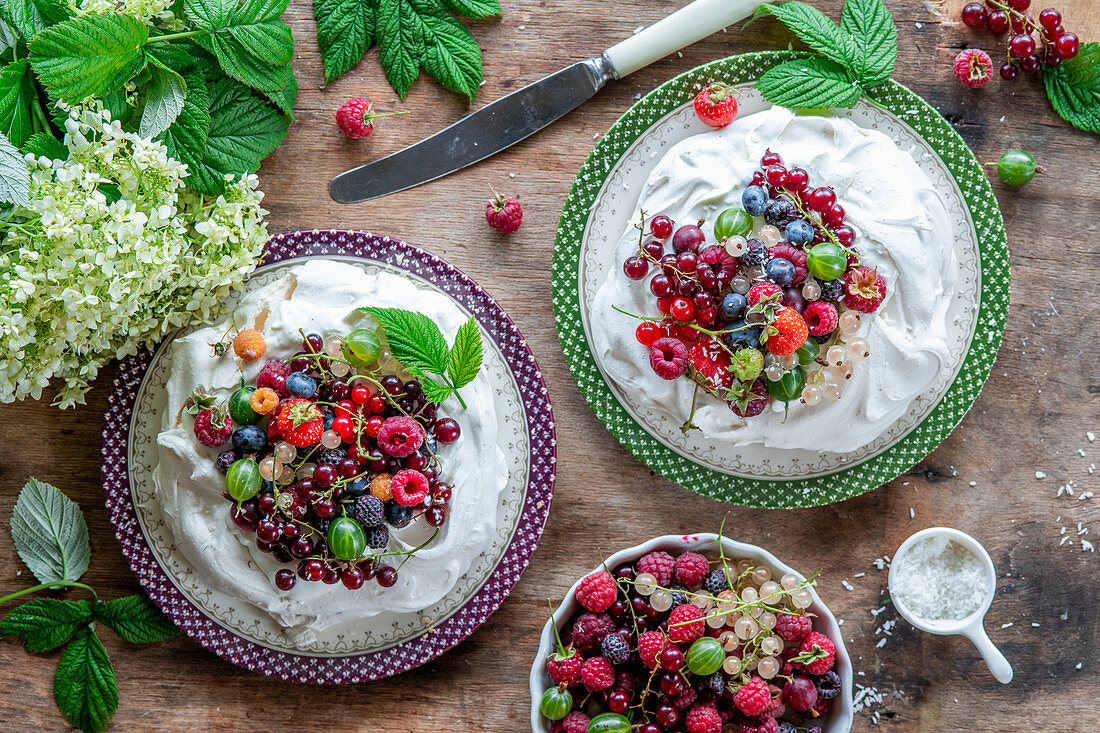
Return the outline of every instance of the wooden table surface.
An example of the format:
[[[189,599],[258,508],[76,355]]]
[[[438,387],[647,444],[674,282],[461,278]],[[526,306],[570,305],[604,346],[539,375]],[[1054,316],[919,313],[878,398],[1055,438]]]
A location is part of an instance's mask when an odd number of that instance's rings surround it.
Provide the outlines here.
[[[229,730],[525,731],[530,703],[526,680],[549,597],[557,599],[582,572],[611,552],[658,534],[716,530],[722,514],[737,539],[760,544],[807,572],[822,570],[819,592],[841,619],[860,684],[877,688],[885,697],[857,715],[855,731],[870,731],[876,710],[885,729],[897,731],[1094,731],[1100,723],[1100,625],[1097,557],[1081,545],[1100,531],[1100,497],[1087,499],[1100,450],[1085,431],[1100,433],[1100,349],[1097,326],[1100,147],[1097,137],[1073,130],[1052,113],[1036,77],[967,91],[952,78],[949,62],[961,47],[993,45],[954,20],[964,0],[887,0],[900,30],[898,79],[930,101],[950,119],[984,162],[1017,145],[1031,151],[1049,171],[1018,190],[993,182],[1007,222],[1014,284],[1006,337],[992,376],[975,407],[949,439],[910,473],[867,495],[829,507],[794,511],[745,510],[702,498],[653,474],[614,441],[577,392],[559,348],[550,306],[549,264],[559,212],[574,176],[599,135],[643,93],[678,73],[727,54],[787,47],[789,36],[772,21],[721,33],[618,82],[547,130],[476,167],[417,189],[359,205],[339,206],[328,197],[327,180],[337,172],[408,145],[464,115],[464,101],[422,78],[402,103],[385,82],[374,50],[355,70],[324,90],[308,4],[294,0],[287,16],[298,44],[294,65],[301,89],[289,138],[260,171],[272,232],[313,227],[363,228],[405,239],[446,258],[486,287],[518,323],[543,367],[556,414],[559,455],[557,492],[543,542],[514,594],[474,636],[437,661],[387,681],[348,687],[319,688],[271,680],[240,670],[183,637],[141,649],[125,645],[108,633],[102,634],[116,668],[121,700],[113,730]],[[0,576],[4,593],[30,584],[6,532],[11,503],[28,475],[53,482],[82,504],[91,532],[93,560],[86,580],[108,598],[138,591],[107,521],[99,478],[100,424],[113,369],[106,369],[84,407],[64,412],[33,402],[0,407],[0,518]],[[973,534],[989,548],[998,572],[998,594],[986,621],[990,635],[1015,665],[1016,679],[1006,687],[993,680],[969,641],[921,634],[900,620],[888,636],[875,631],[896,616],[891,609],[877,616],[887,576],[872,565],[919,528],[948,524]],[[486,82],[474,104],[480,105],[600,49],[675,10],[683,0],[506,0],[503,20],[471,24],[484,50]],[[0,641],[0,729],[65,729],[50,692],[57,655],[29,656],[15,640]],[[373,137],[359,142],[344,140],[332,122],[335,109],[349,96],[371,97],[380,109],[410,110],[410,115],[382,121]],[[523,228],[507,238],[488,231],[482,216],[490,185],[521,197],[525,212]],[[1100,6],[1092,0],[1065,0],[1065,24],[1087,40],[1100,40]],[[823,0],[816,5],[838,18],[841,0]],[[1075,494],[1058,492],[1069,481]]]

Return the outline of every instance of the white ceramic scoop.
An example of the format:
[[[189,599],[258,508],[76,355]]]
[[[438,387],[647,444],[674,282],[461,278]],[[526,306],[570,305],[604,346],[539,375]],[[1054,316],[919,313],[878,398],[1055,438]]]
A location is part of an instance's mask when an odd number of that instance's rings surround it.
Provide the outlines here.
[[[995,594],[996,584],[996,574],[991,558],[983,546],[971,536],[956,529],[944,527],[933,527],[919,531],[908,538],[898,549],[893,558],[889,575],[889,583],[892,601],[899,614],[915,627],[930,634],[943,635],[962,634],[972,641],[984,659],[993,675],[999,682],[1008,684],[1013,676],[1013,669],[1005,657],[990,640],[983,626],[984,617],[989,609]],[[894,591],[895,583],[895,569],[906,554],[916,543],[930,537],[946,538],[966,548],[978,558],[983,565],[987,582],[984,598],[977,609],[962,619],[923,619],[915,614]]]

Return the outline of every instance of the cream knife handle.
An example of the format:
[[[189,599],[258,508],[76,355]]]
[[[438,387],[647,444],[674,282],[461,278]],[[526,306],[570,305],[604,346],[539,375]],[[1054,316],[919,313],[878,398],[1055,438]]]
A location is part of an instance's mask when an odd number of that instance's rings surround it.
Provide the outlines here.
[[[610,48],[603,55],[609,63],[616,79],[622,78],[670,54],[749,16],[763,0],[695,0],[686,6]]]

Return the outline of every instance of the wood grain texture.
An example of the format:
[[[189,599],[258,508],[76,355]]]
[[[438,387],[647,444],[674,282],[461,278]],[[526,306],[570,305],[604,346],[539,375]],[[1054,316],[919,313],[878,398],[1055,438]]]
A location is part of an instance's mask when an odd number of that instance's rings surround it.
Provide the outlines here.
[[[374,49],[356,69],[324,90],[309,6],[294,0],[287,16],[297,44],[294,65],[301,89],[289,138],[260,171],[273,232],[314,227],[363,228],[405,239],[446,258],[485,286],[516,320],[541,362],[556,412],[560,455],[557,494],[542,545],[514,594],[474,637],[432,664],[387,681],[350,687],[317,688],[273,681],[242,671],[183,638],[145,648],[130,647],[103,633],[119,677],[121,704],[112,730],[232,730],[525,731],[529,704],[527,678],[548,598],[558,599],[577,576],[614,550],[662,533],[715,530],[723,514],[736,538],[761,544],[806,572],[823,570],[820,592],[841,618],[861,683],[904,693],[880,705],[884,729],[900,732],[1095,731],[1100,633],[1097,557],[1079,550],[1078,524],[1100,534],[1100,499],[1076,500],[1098,484],[1089,470],[1100,454],[1084,433],[1100,429],[1100,354],[1095,305],[1100,274],[1100,143],[1069,127],[1051,112],[1038,79],[991,83],[978,93],[965,89],[951,77],[950,61],[960,48],[976,45],[992,50],[991,37],[973,34],[954,19],[964,1],[887,0],[901,30],[898,79],[929,100],[951,120],[984,162],[1015,145],[1032,151],[1049,172],[1017,191],[993,182],[1008,225],[1014,284],[1006,338],[994,373],[972,412],[949,439],[911,473],[868,495],[826,508],[792,511],[743,510],[704,499],[652,474],[612,439],[579,395],[560,351],[550,308],[549,265],[556,222],[571,181],[597,137],[641,94],[678,73],[723,55],[788,46],[788,36],[772,21],[716,35],[615,84],[547,130],[478,166],[415,190],[354,206],[337,205],[327,197],[327,180],[337,172],[408,145],[461,117],[467,106],[429,80],[419,80],[403,103],[385,83]],[[64,412],[33,402],[0,407],[0,497],[0,577],[5,592],[31,583],[6,533],[10,507],[26,476],[57,483],[85,509],[94,553],[88,581],[109,598],[138,591],[108,525],[99,480],[99,441],[104,404],[113,369],[107,369],[84,407]],[[900,621],[882,648],[874,630],[894,614],[875,616],[887,579],[870,561],[893,551],[911,532],[936,524],[956,526],[985,542],[999,571],[998,594],[988,618],[990,633],[1016,667],[1016,679],[1009,687],[994,682],[967,641],[922,635]],[[484,50],[486,80],[476,106],[601,49],[679,7],[681,0],[507,0],[504,19],[471,24]],[[57,655],[30,656],[12,639],[0,641],[0,729],[64,730],[50,691]],[[361,142],[346,141],[333,125],[333,112],[349,95],[370,97],[381,110],[408,109],[412,114],[381,121],[375,136]],[[522,197],[526,218],[519,233],[505,238],[488,231],[482,217],[489,184]],[[1100,6],[1093,0],[1065,0],[1065,23],[1087,40],[1100,39]],[[837,18],[841,0],[823,0],[816,5]],[[1076,482],[1076,496],[1055,497],[1060,483]],[[876,730],[864,712],[853,730]]]

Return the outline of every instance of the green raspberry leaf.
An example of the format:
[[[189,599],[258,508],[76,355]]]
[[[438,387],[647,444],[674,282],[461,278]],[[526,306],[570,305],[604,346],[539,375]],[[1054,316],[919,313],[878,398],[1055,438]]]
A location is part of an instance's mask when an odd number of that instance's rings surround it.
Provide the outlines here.
[[[462,93],[472,99],[482,80],[482,65],[480,48],[465,26],[448,13],[441,0],[378,0],[376,35],[380,45],[380,57],[387,79],[403,99],[422,68],[448,89]]]
[[[422,375],[418,375],[425,397],[428,401],[439,404],[443,402],[454,393],[454,389],[446,385],[442,385],[435,381]]]
[[[32,83],[27,74],[28,62],[24,59],[4,65],[0,72],[0,130],[15,147],[21,147],[34,132],[30,109],[30,105],[34,98]]]
[[[1100,43],[1090,42],[1082,45],[1076,57],[1056,67],[1044,67],[1043,78],[1047,94],[1056,112],[1074,127],[1100,135]]]
[[[287,0],[248,0],[235,6],[229,15],[227,27],[224,32],[236,39],[245,49],[259,60],[272,65],[284,65],[291,62],[293,55],[293,42],[290,27],[279,18],[287,8]]]
[[[31,0],[1,0],[0,5],[0,17],[13,29],[26,40],[34,38],[36,34],[44,29],[45,22],[36,4]]]
[[[374,41],[375,19],[375,0],[313,0],[313,12],[317,25],[317,37],[322,56],[326,84],[330,83],[348,71],[360,61]]]
[[[61,656],[55,675],[54,684],[55,700],[60,710],[71,723],[86,733],[100,733],[106,729],[118,706],[118,691],[114,671],[105,649],[90,627],[84,627],[75,637]]]
[[[207,138],[211,125],[210,110],[211,99],[202,72],[193,72],[184,77],[187,88],[183,106],[175,120],[168,129],[156,138],[165,145],[170,156],[183,163],[187,164],[190,174],[186,181],[191,188],[207,193],[219,192],[224,186],[224,182],[211,175],[207,181],[204,177],[204,168],[202,162],[205,156]]]
[[[839,27],[823,13],[812,6],[798,0],[793,0],[780,4],[766,6],[767,12],[776,17],[782,22],[801,40],[811,48],[821,53],[827,58],[844,67],[853,68],[862,60],[862,52],[855,39]]]
[[[0,624],[0,635],[19,635],[30,653],[39,653],[55,649],[69,642],[80,629],[92,621],[93,616],[90,604],[86,601],[66,601],[49,598],[38,598],[20,605],[9,613]]]
[[[11,518],[11,532],[13,541],[20,557],[40,582],[47,583],[63,580],[76,581],[87,571],[90,559],[90,550],[87,527],[79,506],[54,486],[31,478],[21,490]]]
[[[138,594],[98,604],[95,610],[96,618],[109,627],[122,638],[131,643],[149,643],[165,640],[178,635],[179,631],[168,618],[164,616],[156,606],[147,596]]]
[[[472,317],[461,326],[456,334],[454,345],[450,350],[447,369],[451,382],[456,389],[469,384],[477,375],[480,370],[483,359],[483,347],[480,330],[475,319]]]
[[[407,0],[378,0],[377,26],[376,31],[380,48],[380,58],[386,78],[400,97],[404,99],[419,73],[419,57],[424,44],[422,25],[416,12]]]
[[[148,26],[132,17],[117,14],[83,16],[62,22],[41,31],[30,43],[31,63],[43,86],[53,95],[71,103],[78,103],[90,97],[102,97],[116,90],[143,68],[146,62],[141,49],[148,38]]]
[[[24,154],[30,153],[38,157],[46,157],[52,160],[67,160],[69,152],[62,142],[51,135],[44,133],[34,133],[20,148],[20,152]]]
[[[292,111],[298,95],[299,89],[297,82],[292,70],[287,85],[281,90],[270,92],[262,92],[263,96],[265,97],[283,112],[288,118],[288,122],[293,122],[293,115]]]
[[[145,105],[139,125],[139,134],[144,137],[151,138],[155,137],[168,129],[176,119],[184,107],[187,89],[186,83],[181,75],[174,71],[155,64],[150,67],[152,77],[147,87]]]
[[[452,12],[461,16],[477,19],[482,19],[503,14],[498,0],[443,0],[443,4]]]
[[[468,30],[458,20],[443,12],[422,14],[424,47],[420,60],[422,67],[446,88],[464,94],[472,101],[483,79],[480,47]]]
[[[184,0],[183,5],[185,13],[191,20],[193,25],[198,29],[213,32],[225,27],[231,14],[238,4],[237,0]]]
[[[241,175],[254,173],[259,168],[261,161],[277,148],[287,134],[289,122],[243,86],[229,79],[224,79],[211,86],[210,130],[206,144],[205,163],[221,174]]]
[[[255,89],[265,92],[275,92],[286,88],[293,73],[289,65],[285,64],[277,65],[256,57],[245,44],[230,35],[217,34],[210,39],[211,49],[218,62],[227,75]]]
[[[799,109],[813,109],[843,107],[852,107],[859,99],[861,90],[851,73],[835,62],[820,58],[807,58],[784,62],[768,70],[756,83],[756,88],[773,104]]]
[[[450,349],[438,325],[427,316],[421,313],[396,308],[367,307],[358,309],[371,315],[384,329],[391,353],[404,366],[411,371],[441,375],[446,374],[449,362]]]
[[[0,202],[15,204],[26,207],[30,207],[30,171],[21,153],[4,135],[0,134]]]
[[[846,0],[842,11],[841,28],[855,39],[860,53],[854,64],[848,65],[863,87],[875,86],[888,80],[894,72],[897,56],[897,29],[892,17],[882,0]]]

